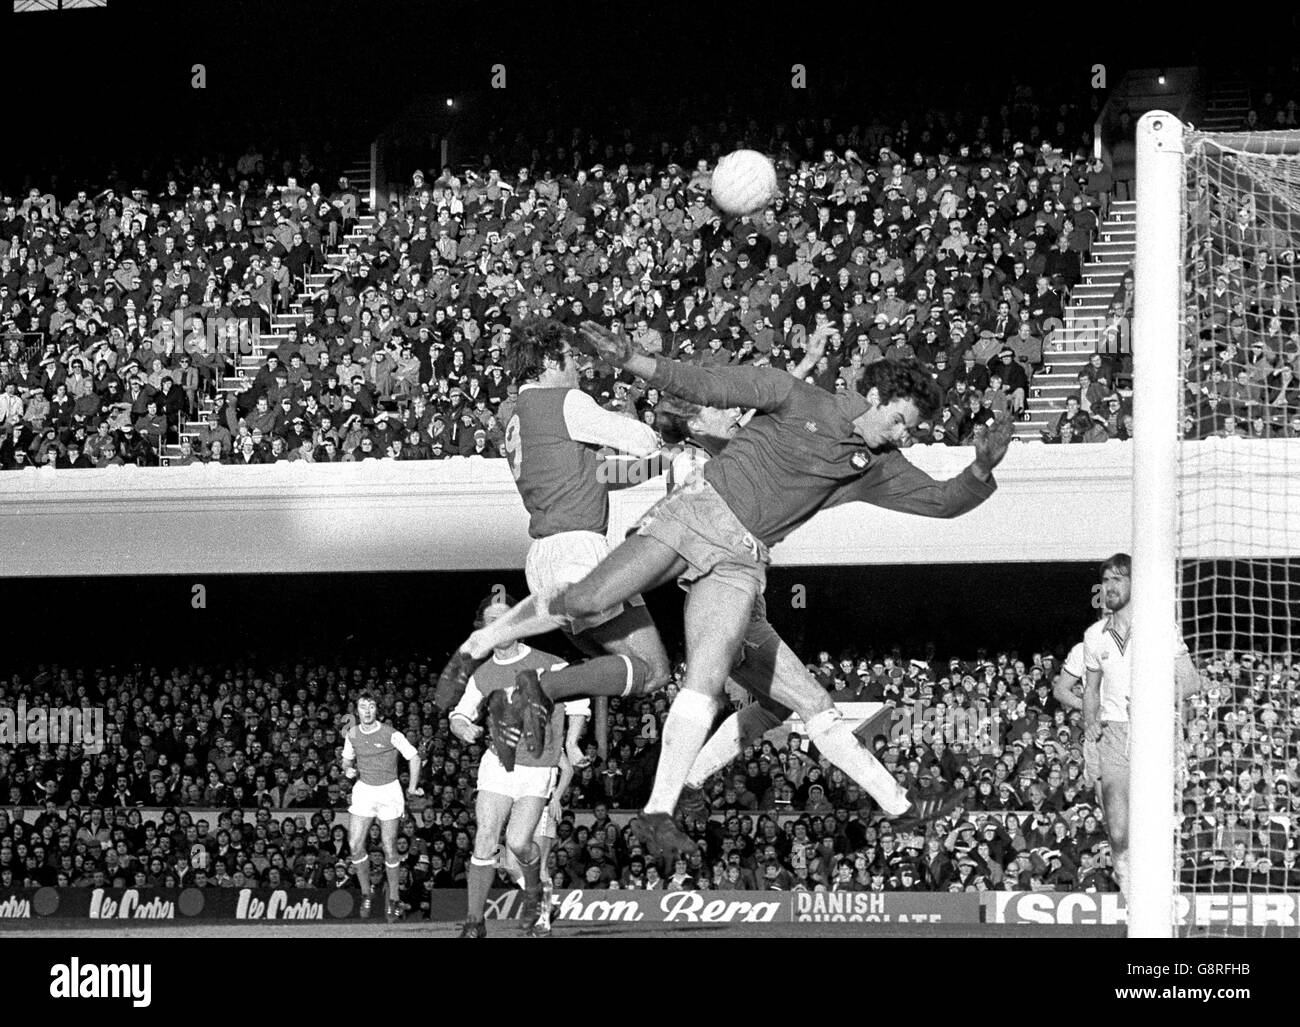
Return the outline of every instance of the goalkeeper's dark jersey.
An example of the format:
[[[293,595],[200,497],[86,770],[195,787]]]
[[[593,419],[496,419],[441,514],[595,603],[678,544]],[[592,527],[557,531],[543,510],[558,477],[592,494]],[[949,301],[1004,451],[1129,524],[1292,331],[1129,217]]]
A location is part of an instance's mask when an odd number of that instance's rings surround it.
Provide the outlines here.
[[[982,482],[968,469],[952,479],[937,482],[895,450],[871,451],[854,429],[852,422],[866,410],[866,401],[856,394],[834,394],[800,381],[782,370],[742,367],[708,368],[659,358],[651,384],[668,393],[708,406],[756,408],[755,416],[704,469],[704,477],[724,499],[739,521],[765,545],[774,545],[824,507],[857,500],[915,515],[944,518],[957,516],[977,506],[995,490],[994,481]]]

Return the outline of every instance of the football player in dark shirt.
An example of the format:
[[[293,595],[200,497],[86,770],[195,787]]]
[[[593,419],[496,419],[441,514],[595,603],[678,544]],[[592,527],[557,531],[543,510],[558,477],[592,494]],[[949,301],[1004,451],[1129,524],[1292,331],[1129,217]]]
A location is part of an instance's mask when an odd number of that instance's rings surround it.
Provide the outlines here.
[[[685,615],[687,675],[665,725],[654,789],[643,815],[633,822],[638,834],[656,853],[692,847],[671,819],[685,780],[712,726],[722,685],[740,653],[758,597],[763,594],[769,548],[834,501],[845,487],[856,486],[858,499],[928,516],[955,516],[993,492],[992,470],[1004,457],[1012,433],[1005,415],[978,434],[973,463],[952,482],[936,483],[896,452],[910,443],[912,429],[939,409],[938,389],[915,362],[878,361],[865,370],[858,393],[831,394],[773,369],[745,367],[705,368],[639,354],[628,340],[588,321],[581,334],[591,354],[644,379],[663,392],[706,407],[755,409],[754,417],[704,470],[657,504],[613,553],[583,580],[544,600],[547,609],[577,617],[676,578],[688,591]],[[831,759],[858,743],[842,722],[829,717],[809,727],[810,739]],[[944,501],[942,490],[968,495],[976,501],[966,504]],[[470,639],[476,647],[504,641],[495,635]],[[508,616],[497,622],[508,639],[513,626]],[[911,800],[885,812],[905,813]]]

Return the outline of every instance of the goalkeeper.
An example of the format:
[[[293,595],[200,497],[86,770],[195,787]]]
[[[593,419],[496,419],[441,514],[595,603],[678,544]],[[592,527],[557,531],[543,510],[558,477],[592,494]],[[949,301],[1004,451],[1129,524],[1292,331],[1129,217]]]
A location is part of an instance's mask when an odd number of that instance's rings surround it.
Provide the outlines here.
[[[687,483],[656,505],[622,544],[587,577],[546,600],[547,608],[571,616],[593,604],[677,579],[689,589],[686,610],[687,672],[685,684],[669,712],[653,794],[635,828],[655,852],[693,847],[672,822],[672,811],[713,721],[722,684],[738,656],[764,585],[769,548],[834,500],[858,499],[929,516],[954,516],[975,506],[993,492],[992,470],[1004,456],[1010,440],[1010,423],[1004,416],[979,435],[974,462],[957,478],[939,484],[909,463],[897,451],[911,443],[911,433],[923,416],[933,416],[939,404],[938,388],[915,362],[879,361],[869,367],[861,385],[864,394],[830,394],[777,370],[751,368],[701,368],[635,353],[628,342],[589,322],[582,335],[595,354],[673,395],[712,409],[753,408],[758,412],[730,445]],[[860,748],[846,725],[831,717],[809,727],[810,739],[835,763],[841,751]],[[467,645],[470,652],[505,641],[475,635]],[[885,811],[898,816],[911,804],[899,788],[898,802]],[[492,627],[520,632],[519,620],[508,616]]]

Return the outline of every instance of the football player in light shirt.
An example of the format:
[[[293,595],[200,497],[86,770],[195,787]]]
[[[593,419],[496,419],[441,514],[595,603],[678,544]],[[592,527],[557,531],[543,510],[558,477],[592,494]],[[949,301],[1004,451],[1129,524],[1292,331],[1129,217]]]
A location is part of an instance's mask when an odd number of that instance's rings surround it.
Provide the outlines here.
[[[1085,686],[1083,696],[1085,736],[1097,744],[1098,773],[1105,823],[1110,838],[1115,877],[1126,897],[1129,878],[1129,785],[1130,751],[1129,720],[1131,693],[1132,562],[1128,554],[1118,552],[1101,564],[1102,599],[1109,616],[1091,626],[1084,635]],[[1175,648],[1175,679],[1179,701],[1202,688],[1202,680],[1180,635]]]

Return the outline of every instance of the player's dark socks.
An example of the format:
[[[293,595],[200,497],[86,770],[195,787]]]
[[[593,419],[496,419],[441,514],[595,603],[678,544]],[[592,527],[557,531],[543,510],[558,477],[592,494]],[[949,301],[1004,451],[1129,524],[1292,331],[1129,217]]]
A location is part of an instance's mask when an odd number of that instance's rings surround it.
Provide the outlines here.
[[[495,860],[480,862],[476,857],[472,857],[466,867],[468,917],[470,921],[482,921],[489,891],[496,876],[496,867]]]
[[[540,683],[545,694],[555,701],[581,697],[608,696],[618,697],[643,694],[650,667],[636,656],[606,655],[540,675]]]
[[[516,856],[523,876],[523,885],[524,901],[521,906],[521,919],[531,923],[537,917],[542,899],[543,889],[541,878],[541,868],[540,853],[535,853],[535,858],[530,861],[520,859],[516,852]]]
[[[370,875],[369,858],[352,863],[357,878],[361,896],[363,900],[369,900],[372,892],[372,885]]]
[[[534,894],[540,899],[542,887],[540,854],[531,861],[518,860],[523,879],[523,890],[530,895]]]

